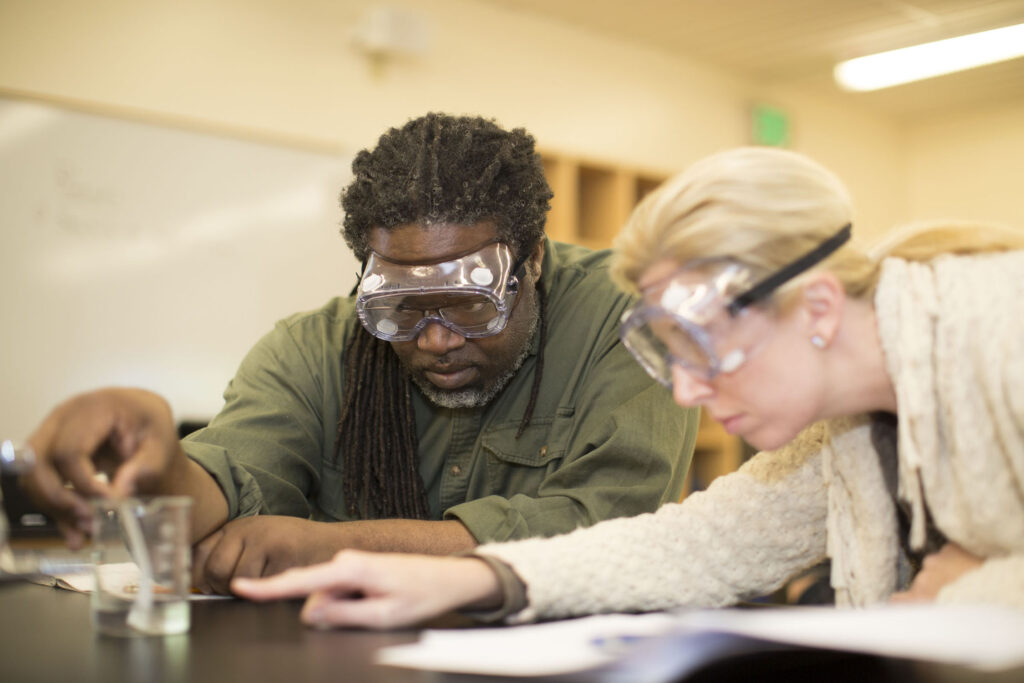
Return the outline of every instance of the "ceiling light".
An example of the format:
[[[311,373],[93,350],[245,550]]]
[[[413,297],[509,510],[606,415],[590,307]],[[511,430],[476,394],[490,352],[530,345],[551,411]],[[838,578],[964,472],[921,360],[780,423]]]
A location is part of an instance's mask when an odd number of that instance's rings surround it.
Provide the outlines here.
[[[843,89],[866,92],[1024,56],[1024,24],[1001,28],[942,40],[866,56],[839,63],[834,70],[835,79]]]

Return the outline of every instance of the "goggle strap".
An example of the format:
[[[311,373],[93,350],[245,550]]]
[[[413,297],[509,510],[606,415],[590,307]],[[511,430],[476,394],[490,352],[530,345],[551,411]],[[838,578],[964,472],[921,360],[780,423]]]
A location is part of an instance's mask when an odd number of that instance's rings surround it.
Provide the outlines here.
[[[356,280],[354,285],[348,296],[353,298],[358,292],[358,290],[365,272],[366,267],[368,262],[368,258],[362,261],[361,267],[359,271],[356,275]]]
[[[806,254],[768,276],[746,291],[738,295],[727,307],[729,314],[734,317],[744,308],[766,297],[784,283],[820,262],[833,253],[851,237],[852,224],[848,223],[834,235]]]
[[[512,285],[512,279],[515,279],[515,289],[518,294],[518,286],[522,279],[526,273],[526,262],[529,257],[529,252],[527,255],[521,258],[516,262],[515,262],[510,270],[511,272],[509,285]]]

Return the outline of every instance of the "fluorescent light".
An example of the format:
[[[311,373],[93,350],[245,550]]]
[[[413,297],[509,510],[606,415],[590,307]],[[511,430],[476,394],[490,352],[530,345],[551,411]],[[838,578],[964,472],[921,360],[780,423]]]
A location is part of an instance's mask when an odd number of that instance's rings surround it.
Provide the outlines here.
[[[866,56],[842,62],[834,68],[835,80],[846,90],[866,91],[879,89],[1024,56],[1024,23]]]

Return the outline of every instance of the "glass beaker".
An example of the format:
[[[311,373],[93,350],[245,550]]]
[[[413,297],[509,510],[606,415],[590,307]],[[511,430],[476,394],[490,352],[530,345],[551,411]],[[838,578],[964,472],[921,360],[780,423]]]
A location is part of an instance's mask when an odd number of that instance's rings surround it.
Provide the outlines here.
[[[163,635],[186,632],[190,625],[189,597],[191,585],[190,498],[182,496],[157,496],[146,498],[94,501],[93,536],[93,552],[95,588],[92,594],[92,615],[94,627],[101,633],[120,636]]]

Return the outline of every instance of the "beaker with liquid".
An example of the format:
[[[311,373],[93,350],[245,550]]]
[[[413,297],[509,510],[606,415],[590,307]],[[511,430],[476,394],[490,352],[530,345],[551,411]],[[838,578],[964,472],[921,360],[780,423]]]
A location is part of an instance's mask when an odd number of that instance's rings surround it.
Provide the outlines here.
[[[101,633],[120,636],[163,635],[187,632],[190,625],[189,597],[191,584],[190,498],[182,496],[157,496],[146,498],[129,498],[118,500],[102,500],[94,502],[93,533],[93,552],[95,588],[92,594],[92,617],[95,628]]]

